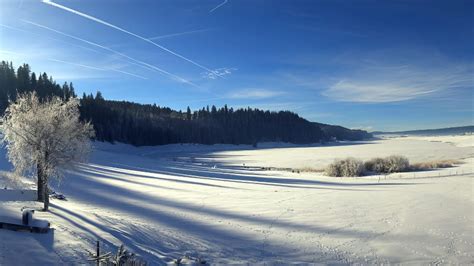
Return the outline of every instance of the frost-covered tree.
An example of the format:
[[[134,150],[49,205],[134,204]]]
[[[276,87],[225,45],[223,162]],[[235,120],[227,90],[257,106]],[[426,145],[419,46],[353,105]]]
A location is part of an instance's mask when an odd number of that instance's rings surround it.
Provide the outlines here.
[[[56,97],[40,101],[35,92],[20,95],[15,102],[11,103],[5,112],[3,124],[3,140],[8,150],[8,157],[18,173],[35,173],[37,177],[38,201],[44,202],[44,209],[48,210],[49,203],[48,182],[54,178],[62,178],[66,169],[73,167],[76,163],[84,161],[91,149],[90,138],[94,135],[93,126],[89,123],[84,123],[79,120],[79,99],[73,98],[66,100]]]

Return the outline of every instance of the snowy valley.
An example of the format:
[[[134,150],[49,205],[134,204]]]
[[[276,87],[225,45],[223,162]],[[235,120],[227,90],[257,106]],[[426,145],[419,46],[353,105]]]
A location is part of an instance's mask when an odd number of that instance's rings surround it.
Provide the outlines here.
[[[473,245],[474,204],[473,189],[473,135],[467,136],[392,138],[360,142],[305,146],[276,143],[261,143],[257,149],[246,145],[170,145],[151,147],[135,147],[123,144],[94,143],[94,150],[89,162],[68,173],[63,182],[53,184],[53,189],[65,194],[67,201],[51,199],[50,213],[37,212],[34,217],[49,220],[52,230],[47,234],[38,234],[0,230],[0,265],[58,265],[87,263],[88,255],[86,250],[93,251],[98,239],[104,251],[114,251],[121,244],[153,265],[164,265],[184,256],[202,259],[211,264],[359,263],[364,264],[399,263],[426,264],[469,264],[474,262]],[[444,159],[455,159],[463,163],[450,168],[420,172],[397,173],[384,176],[366,176],[354,178],[327,177],[321,172],[302,171],[307,168],[321,169],[335,159],[349,156],[367,158],[401,153],[414,162]],[[20,185],[8,178],[11,168],[2,149],[0,186],[5,189],[0,190],[0,216],[20,219],[20,209],[25,206],[42,206],[35,201],[34,180],[25,178]]]

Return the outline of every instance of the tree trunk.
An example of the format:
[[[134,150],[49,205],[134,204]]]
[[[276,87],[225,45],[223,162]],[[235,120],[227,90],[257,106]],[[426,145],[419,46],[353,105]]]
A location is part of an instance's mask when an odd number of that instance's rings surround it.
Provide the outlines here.
[[[44,180],[44,175],[42,167],[40,163],[38,163],[37,166],[37,201],[42,202],[44,202]]]
[[[44,197],[44,206],[43,211],[48,211],[49,207],[49,193],[48,184],[46,179],[44,179],[45,183],[44,181],[43,187],[44,195],[43,193]]]
[[[44,157],[42,162],[44,162],[44,164],[38,164],[38,178],[38,182],[41,180],[41,190],[37,190],[39,191],[37,192],[42,194],[42,198],[44,205],[43,211],[48,211],[49,207],[49,194],[48,183],[48,179],[47,172],[48,174],[46,163],[48,160],[49,154],[48,156],[48,151],[45,151]]]

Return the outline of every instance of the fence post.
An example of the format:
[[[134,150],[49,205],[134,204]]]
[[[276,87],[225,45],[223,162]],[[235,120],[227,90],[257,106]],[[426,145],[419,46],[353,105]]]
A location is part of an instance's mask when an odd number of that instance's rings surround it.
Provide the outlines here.
[[[100,254],[100,249],[99,240],[97,240],[96,246],[97,260],[96,265],[99,266],[100,264],[99,260]]]

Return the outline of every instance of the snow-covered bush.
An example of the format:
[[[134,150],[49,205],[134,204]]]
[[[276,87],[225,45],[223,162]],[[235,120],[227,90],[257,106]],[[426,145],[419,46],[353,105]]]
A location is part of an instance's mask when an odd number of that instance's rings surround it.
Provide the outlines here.
[[[364,172],[364,167],[363,162],[354,158],[347,158],[342,160],[337,160],[331,164],[326,168],[326,173],[328,176],[343,177],[350,177],[361,176]]]
[[[388,173],[401,172],[409,170],[410,168],[409,160],[405,156],[394,155],[384,158],[375,158],[365,162],[365,169],[372,172],[377,173]]]
[[[409,160],[406,157],[397,155],[393,155],[386,158],[385,159],[387,167],[387,171],[388,173],[399,172],[403,172],[409,170],[410,168]]]
[[[430,169],[447,168],[452,167],[456,164],[460,164],[461,163],[460,161],[452,160],[440,160],[436,161],[433,161],[417,163],[410,166],[411,170],[425,170]]]
[[[365,162],[364,165],[365,169],[368,171],[378,173],[384,173],[385,171],[385,162],[383,158],[374,158],[370,160]]]

